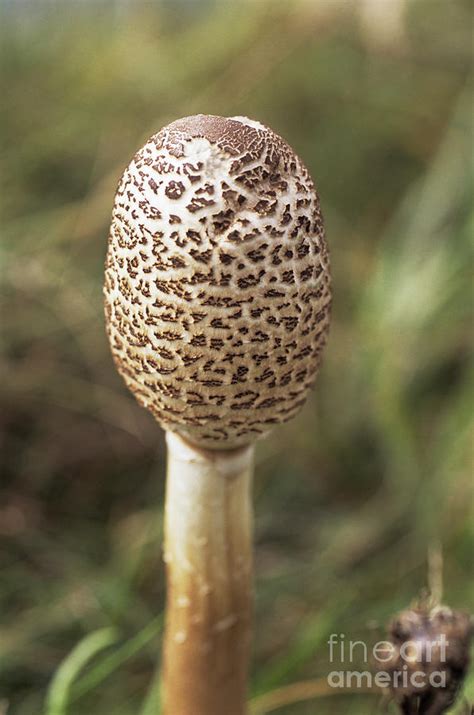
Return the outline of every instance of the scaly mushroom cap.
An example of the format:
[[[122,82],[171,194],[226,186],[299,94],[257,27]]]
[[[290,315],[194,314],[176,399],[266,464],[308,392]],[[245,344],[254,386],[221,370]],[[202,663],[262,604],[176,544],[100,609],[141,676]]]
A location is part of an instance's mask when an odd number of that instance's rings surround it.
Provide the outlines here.
[[[265,126],[243,117],[226,118],[199,114],[175,121],[150,138],[125,170],[116,193],[106,264],[105,301],[108,334],[116,367],[139,402],[153,413],[162,426],[210,449],[232,448],[251,442],[275,425],[291,418],[303,404],[317,371],[328,329],[331,298],[329,264],[318,197],[307,169],[285,141]]]

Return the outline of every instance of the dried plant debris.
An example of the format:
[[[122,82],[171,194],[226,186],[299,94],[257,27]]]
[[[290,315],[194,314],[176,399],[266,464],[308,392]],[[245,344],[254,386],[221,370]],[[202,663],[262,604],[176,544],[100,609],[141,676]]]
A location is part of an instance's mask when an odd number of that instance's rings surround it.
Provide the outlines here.
[[[473,620],[467,612],[453,610],[445,605],[430,606],[418,605],[401,612],[394,618],[389,627],[389,640],[391,647],[388,661],[384,663],[384,669],[390,676],[390,690],[393,697],[403,715],[439,715],[446,712],[455,701],[468,669],[470,660],[469,652],[473,629]]]

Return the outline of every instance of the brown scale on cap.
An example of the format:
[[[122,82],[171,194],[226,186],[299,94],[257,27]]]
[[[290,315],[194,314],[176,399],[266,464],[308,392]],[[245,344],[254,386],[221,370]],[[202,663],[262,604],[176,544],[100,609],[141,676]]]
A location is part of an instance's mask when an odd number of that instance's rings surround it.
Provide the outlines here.
[[[303,404],[317,371],[328,331],[331,299],[329,261],[318,197],[307,169],[286,142],[267,127],[247,119],[200,115],[177,120],[149,139],[124,172],[116,194],[106,263],[105,300],[108,334],[116,366],[139,402],[153,413],[163,427],[182,434],[192,442],[211,449],[232,448],[249,443],[275,425],[291,418]]]

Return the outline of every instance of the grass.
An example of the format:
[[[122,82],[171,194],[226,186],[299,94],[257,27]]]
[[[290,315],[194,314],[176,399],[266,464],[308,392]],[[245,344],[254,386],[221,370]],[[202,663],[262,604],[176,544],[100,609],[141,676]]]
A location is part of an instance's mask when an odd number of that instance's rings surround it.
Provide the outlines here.
[[[279,715],[384,712],[378,695],[351,691],[327,696],[328,638],[332,632],[376,643],[392,615],[409,604],[428,583],[428,553],[439,544],[443,554],[444,601],[457,608],[472,608],[473,486],[470,445],[472,300],[469,266],[473,227],[471,142],[472,8],[465,1],[408,0],[400,29],[361,20],[363,3],[260,2],[147,3],[133,7],[123,3],[0,4],[0,60],[2,75],[0,200],[2,319],[1,368],[2,477],[0,492],[0,709],[1,715],[156,715],[164,577],[160,551],[164,466],[164,439],[152,418],[137,406],[115,373],[104,336],[101,289],[107,230],[115,186],[122,169],[146,137],[173,118],[198,112],[253,116],[275,128],[300,152],[313,174],[321,194],[334,273],[334,321],[325,361],[315,392],[302,414],[259,446],[256,486],[256,631],[252,678],[252,712],[262,715],[269,703],[280,702]],[[473,674],[465,686],[465,700],[474,701]]]

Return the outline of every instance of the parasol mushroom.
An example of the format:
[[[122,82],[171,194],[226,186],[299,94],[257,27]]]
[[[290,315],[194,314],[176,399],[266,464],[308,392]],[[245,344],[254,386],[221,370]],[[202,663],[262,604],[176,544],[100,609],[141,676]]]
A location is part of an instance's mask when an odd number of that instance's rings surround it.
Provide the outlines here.
[[[167,569],[167,603],[164,645],[163,697],[165,715],[243,715],[246,711],[247,676],[251,636],[252,588],[252,512],[250,496],[254,443],[275,425],[287,421],[300,409],[315,378],[328,331],[331,296],[328,255],[317,193],[307,170],[288,144],[270,129],[247,118],[198,115],[175,121],[150,138],[127,167],[117,189],[110,233],[104,287],[107,330],[116,367],[140,404],[149,409],[166,431],[168,455],[164,552]]]

